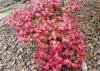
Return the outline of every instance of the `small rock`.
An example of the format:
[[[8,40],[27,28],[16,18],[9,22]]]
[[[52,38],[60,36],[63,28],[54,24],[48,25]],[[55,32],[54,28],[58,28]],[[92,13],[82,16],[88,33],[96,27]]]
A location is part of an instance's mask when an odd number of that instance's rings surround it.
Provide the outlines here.
[[[100,49],[99,49],[96,51],[97,55],[100,55]]]
[[[8,52],[6,53],[10,55],[12,53],[10,51],[6,51]]]
[[[100,60],[98,60],[97,64],[100,65]]]
[[[35,66],[33,66],[32,65],[31,70],[35,69]]]
[[[93,68],[89,65],[88,68],[89,69]]]
[[[97,59],[100,60],[100,55],[97,55]]]
[[[87,71],[87,65],[85,61],[83,61],[82,64],[82,71]]]
[[[28,60],[27,65],[30,65],[31,63],[31,61],[29,61]]]
[[[14,69],[11,71],[16,71]]]
[[[7,48],[6,46],[3,47],[5,51]]]
[[[2,64],[0,64],[0,67],[5,66]]]
[[[97,61],[98,60],[97,57],[94,57],[94,60]]]
[[[90,43],[88,44],[90,48],[93,48],[93,45]]]
[[[19,64],[22,66],[24,66],[26,64],[23,62]]]
[[[18,59],[22,59],[22,56],[21,55],[17,56],[20,58]]]
[[[21,48],[17,51],[22,52],[23,52],[23,48]]]
[[[24,67],[21,71],[25,71]]]
[[[4,68],[0,66],[0,71],[4,70],[2,69]]]

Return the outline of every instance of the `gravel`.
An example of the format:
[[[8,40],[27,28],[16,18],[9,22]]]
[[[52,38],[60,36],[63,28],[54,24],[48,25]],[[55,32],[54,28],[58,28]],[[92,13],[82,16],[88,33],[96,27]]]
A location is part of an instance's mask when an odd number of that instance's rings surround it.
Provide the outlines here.
[[[36,69],[35,70],[36,67],[34,63],[32,61],[32,54],[34,50],[34,47],[27,46],[27,45],[23,43],[21,46],[19,43],[19,46],[17,41],[15,37],[14,39],[14,31],[12,30],[10,31],[7,26],[4,27],[0,28],[0,71],[35,71]]]
[[[87,2],[81,10],[77,12],[77,14],[80,19],[80,23],[77,25],[82,29],[80,30],[84,32],[85,41],[87,46],[87,49],[86,49],[89,54],[87,59],[88,71],[100,71],[100,0],[88,0]]]

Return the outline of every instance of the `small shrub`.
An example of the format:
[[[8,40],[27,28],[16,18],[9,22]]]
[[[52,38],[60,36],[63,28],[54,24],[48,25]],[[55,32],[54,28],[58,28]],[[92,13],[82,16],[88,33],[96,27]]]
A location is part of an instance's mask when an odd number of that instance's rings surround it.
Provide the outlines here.
[[[33,54],[34,54],[33,61],[37,64],[37,68],[40,70],[45,71],[50,71],[48,70],[55,71],[59,71],[64,65],[66,68],[67,69],[79,69],[81,66],[82,61],[86,58],[85,45],[84,41],[83,34],[75,24],[79,21],[78,20],[74,15],[73,13],[77,10],[79,10],[81,5],[82,4],[84,3],[83,0],[71,0],[67,2],[63,0],[37,0],[35,4],[34,2],[34,6],[32,5],[28,5],[25,7],[20,9],[16,9],[12,12],[11,16],[5,17],[3,20],[4,23],[8,23],[10,27],[15,29],[16,31],[16,35],[20,43],[23,42],[29,42],[31,38],[32,39],[37,48]],[[32,1],[31,2],[32,4]]]

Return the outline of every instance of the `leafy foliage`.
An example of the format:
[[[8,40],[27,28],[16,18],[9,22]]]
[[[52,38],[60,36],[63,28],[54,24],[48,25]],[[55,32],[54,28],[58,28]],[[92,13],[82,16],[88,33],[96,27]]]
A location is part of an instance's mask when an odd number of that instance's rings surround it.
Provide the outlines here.
[[[57,71],[60,70],[64,65],[67,69],[74,68],[72,69],[77,69],[81,67],[82,60],[83,61],[86,57],[86,53],[84,49],[85,47],[84,41],[83,34],[75,25],[78,21],[78,20],[75,16],[74,18],[73,12],[80,9],[81,4],[83,4],[83,0],[71,0],[68,2],[64,1],[62,5],[62,3],[61,0],[34,0],[30,2],[32,3],[35,2],[34,5],[27,5],[26,7],[19,9],[15,9],[11,15],[12,16],[5,17],[3,20],[3,22],[9,24],[10,27],[15,29],[16,31],[16,35],[18,38],[19,42],[29,42],[31,38],[32,39],[37,48],[36,47],[36,51],[32,54],[34,54],[33,60],[37,65],[38,69],[44,71],[49,71],[49,70],[53,71]]]

